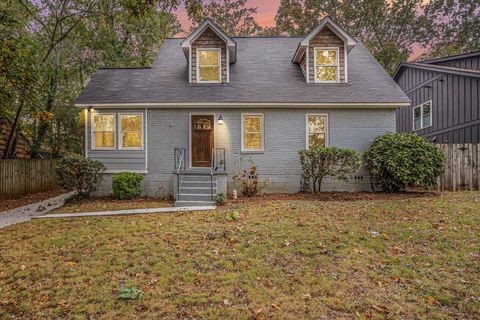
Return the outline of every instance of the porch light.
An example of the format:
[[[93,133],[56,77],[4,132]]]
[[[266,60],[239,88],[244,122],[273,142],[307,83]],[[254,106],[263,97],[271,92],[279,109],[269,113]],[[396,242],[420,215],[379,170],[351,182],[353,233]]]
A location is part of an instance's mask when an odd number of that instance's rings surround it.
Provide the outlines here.
[[[218,122],[217,120],[218,125],[223,125],[224,123],[224,121],[222,115],[220,114],[218,118]]]
[[[92,108],[91,104],[90,106],[87,107],[88,112],[91,112]]]

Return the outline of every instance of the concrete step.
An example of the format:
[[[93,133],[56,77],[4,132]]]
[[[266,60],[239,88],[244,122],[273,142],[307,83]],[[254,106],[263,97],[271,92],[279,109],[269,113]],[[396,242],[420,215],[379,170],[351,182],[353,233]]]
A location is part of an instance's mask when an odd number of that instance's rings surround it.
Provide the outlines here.
[[[181,181],[184,182],[182,181],[189,182],[205,182],[216,181],[216,177],[214,175],[212,179],[210,175],[183,175]]]
[[[178,200],[181,201],[214,201],[211,199],[213,199],[211,194],[187,194],[181,193],[179,194],[178,195]]]
[[[188,207],[207,206],[215,206],[215,203],[212,201],[184,201],[180,200],[175,202],[175,207]]]
[[[179,194],[207,194],[211,195],[212,193],[215,194],[216,194],[216,189],[214,186],[213,190],[209,187],[211,186],[205,187],[186,187],[182,186],[181,185]]]

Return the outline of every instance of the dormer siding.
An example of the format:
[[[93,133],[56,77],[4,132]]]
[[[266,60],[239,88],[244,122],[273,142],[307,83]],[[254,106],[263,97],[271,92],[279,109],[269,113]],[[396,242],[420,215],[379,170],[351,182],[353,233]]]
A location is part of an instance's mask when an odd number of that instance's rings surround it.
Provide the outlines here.
[[[228,83],[228,77],[227,58],[227,54],[226,43],[210,28],[208,28],[192,42],[191,51],[191,83],[197,83],[197,49],[212,48],[221,48],[221,83]]]
[[[309,69],[309,83],[315,83],[315,74],[314,63],[315,55],[314,50],[319,47],[338,48],[339,56],[339,83],[346,83],[345,68],[345,46],[344,41],[333,32],[330,28],[326,26],[320,31],[310,40],[309,45],[308,51]]]

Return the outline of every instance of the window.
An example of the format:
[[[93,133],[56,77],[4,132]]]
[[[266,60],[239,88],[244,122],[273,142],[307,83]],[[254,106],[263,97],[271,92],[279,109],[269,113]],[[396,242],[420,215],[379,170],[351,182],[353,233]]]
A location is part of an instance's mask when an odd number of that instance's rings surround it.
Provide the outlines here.
[[[306,130],[307,130],[306,134],[307,142],[307,148],[316,147],[316,146],[325,147],[327,146],[327,115],[323,114],[307,114],[306,118],[307,122]]]
[[[315,82],[338,82],[338,48],[315,48],[314,53],[315,51],[314,69],[315,67]]]
[[[92,123],[93,121],[92,130],[92,149],[103,149],[107,150],[111,149],[115,149],[115,114],[92,114]]]
[[[432,124],[431,102],[431,100],[413,108],[413,120],[414,130],[418,130],[426,128],[431,126]]]
[[[123,149],[139,149],[143,148],[143,129],[142,131],[143,123],[143,115],[139,113],[140,114],[120,114],[120,135],[121,139],[120,148]]]
[[[197,82],[216,83],[220,82],[221,60],[221,49],[217,48],[211,49],[197,49]]]
[[[264,147],[263,134],[263,125],[264,127],[263,118],[263,114],[242,114],[242,151],[247,152],[251,151],[254,152],[259,152],[263,151]]]

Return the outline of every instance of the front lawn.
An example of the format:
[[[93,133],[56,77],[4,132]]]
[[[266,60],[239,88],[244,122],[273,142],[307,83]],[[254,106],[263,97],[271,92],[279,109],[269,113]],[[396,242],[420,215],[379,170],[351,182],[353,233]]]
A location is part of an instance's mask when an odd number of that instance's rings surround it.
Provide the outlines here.
[[[110,211],[135,209],[156,208],[170,207],[174,206],[173,201],[165,199],[142,197],[130,200],[118,200],[111,197],[94,197],[86,199],[73,199],[69,201],[63,206],[50,212],[50,214],[61,213],[74,213],[87,212]]]
[[[37,220],[0,230],[0,318],[43,319],[367,319],[478,319],[480,315],[480,192],[463,192],[421,197],[378,200],[334,201],[271,199],[243,202],[223,207],[215,211],[120,217]],[[144,295],[138,299],[124,300],[118,298],[119,289],[134,286],[142,290]]]

